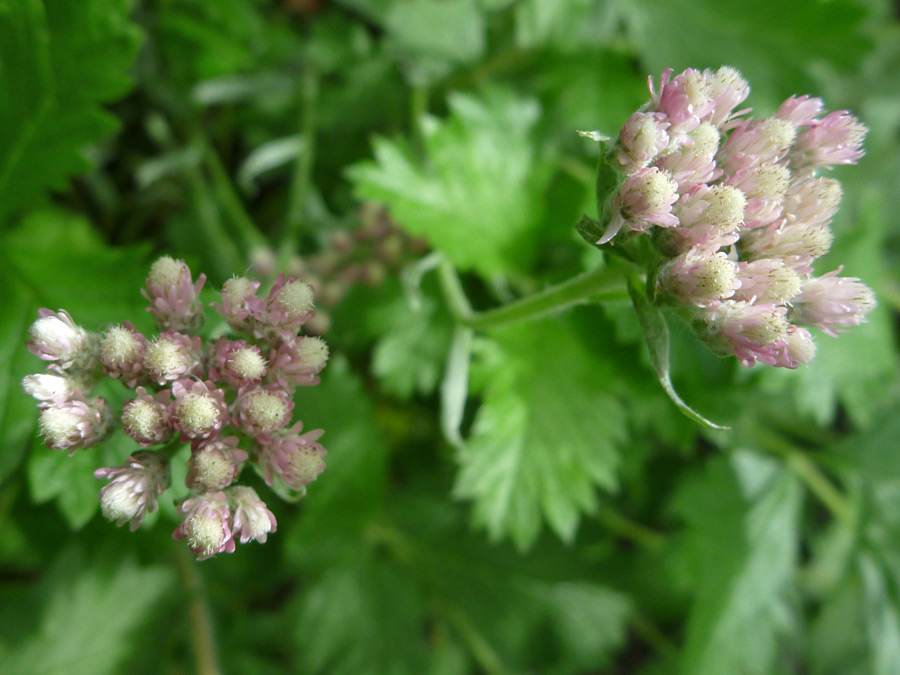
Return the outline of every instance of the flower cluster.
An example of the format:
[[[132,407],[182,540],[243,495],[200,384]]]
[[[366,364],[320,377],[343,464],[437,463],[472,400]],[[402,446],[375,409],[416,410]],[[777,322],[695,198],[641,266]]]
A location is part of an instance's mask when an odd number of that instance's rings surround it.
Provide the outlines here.
[[[157,509],[159,496],[170,486],[170,459],[185,443],[190,445],[186,484],[191,494],[179,506],[183,519],[172,536],[185,540],[200,559],[235,550],[235,540],[263,542],[276,527],[275,517],[251,487],[234,484],[246,464],[253,463],[270,486],[276,483],[300,493],[324,470],[325,449],[317,441],[323,430],[302,433],[302,422],[292,423],[295,387],[316,385],[328,358],[328,347],[321,338],[298,334],[302,326],[314,316],[312,286],[280,274],[266,297],[258,296],[260,281],[234,277],[225,283],[216,309],[239,336],[205,340],[197,334],[203,324],[203,308],[198,298],[206,277],[194,281],[185,261],[162,257],[152,265],[143,292],[161,333],[145,337],[127,320],[96,335],[78,326],[67,312],[42,309],[30,330],[29,350],[49,363],[46,372],[25,377],[23,389],[37,400],[40,408],[39,429],[48,447],[75,451],[99,443],[114,429],[117,416],[103,398],[89,396],[98,379],[115,377],[134,392],[118,416],[123,429],[140,448],[122,466],[98,468],[94,476],[110,481],[99,491],[102,514],[119,525],[128,523],[134,531],[148,513]]]
[[[807,96],[790,96],[772,117],[751,119],[748,109],[735,111],[749,94],[749,85],[735,69],[724,67],[716,71],[688,69],[672,78],[672,69],[663,72],[658,92],[650,77],[651,100],[626,122],[606,159],[616,175],[617,188],[601,208],[603,231],[596,244],[626,245],[640,233],[649,232],[655,253],[650,275],[656,300],[683,306],[699,334],[718,354],[733,354],[747,367],[759,362],[793,369],[815,356],[815,345],[806,327],[815,327],[832,336],[843,327],[861,324],[875,304],[873,292],[856,278],[838,277],[840,269],[815,278],[811,263],[829,250],[833,237],[829,225],[842,197],[839,181],[818,175],[820,170],[843,164],[855,164],[861,157],[866,127],[846,111],[823,114],[823,101]]]
[[[291,261],[288,269],[292,275],[306,279],[316,290],[315,297],[317,305],[332,308],[338,305],[352,287],[358,284],[374,287],[380,286],[390,274],[395,274],[413,259],[429,250],[425,239],[409,236],[390,216],[383,206],[370,202],[362,205],[359,215],[361,226],[351,231],[342,229],[333,233],[327,247],[317,254],[303,258],[297,257]],[[271,251],[257,250],[251,257],[251,264],[256,272],[263,277],[273,273],[275,257]],[[320,310],[304,329],[310,334],[321,334],[328,330],[330,320],[328,314]]]

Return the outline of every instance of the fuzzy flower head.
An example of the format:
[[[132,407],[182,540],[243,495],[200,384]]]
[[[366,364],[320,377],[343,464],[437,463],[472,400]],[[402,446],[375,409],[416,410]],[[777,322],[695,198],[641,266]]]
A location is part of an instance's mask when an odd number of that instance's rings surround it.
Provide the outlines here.
[[[69,449],[70,457],[78,449],[97,444],[107,436],[112,428],[112,416],[104,400],[100,398],[87,399],[73,398],[62,403],[50,405],[42,410],[38,423],[39,429],[47,447],[55,449]]]
[[[264,544],[269,533],[276,531],[276,518],[252,488],[243,486],[236,486],[228,489],[228,495],[233,507],[233,536],[239,538],[241,544],[246,544],[252,539]]]
[[[629,172],[645,167],[663,152],[669,144],[669,137],[666,129],[669,125],[662,113],[639,112],[633,114],[622,130],[620,136],[620,149],[617,156],[620,163]]]
[[[839,277],[840,268],[820,277],[804,280],[801,290],[792,303],[791,318],[797,323],[814,326],[828,335],[835,337],[840,328],[859,325],[867,320],[866,316],[876,305],[875,295],[870,288],[854,277]]]
[[[136,390],[137,398],[125,402],[121,419],[122,425],[127,434],[142,446],[146,446],[164,443],[172,437],[174,430],[171,424],[170,411],[171,391],[167,389],[162,390],[154,395],[147,392],[145,388],[139,386]]]
[[[712,253],[707,250],[694,250],[673,259],[662,268],[658,278],[660,290],[683,304],[704,307],[715,301],[732,297],[741,284],[737,277],[737,265],[722,252]]]
[[[227,421],[227,407],[225,403],[225,392],[217,387],[210,381],[203,382],[185,378],[173,382],[172,389],[174,400],[170,406],[172,422],[176,430],[180,431],[182,441],[197,441],[211,439],[215,437]]]
[[[597,243],[602,244],[608,241],[622,229],[641,233],[652,225],[663,227],[673,227],[679,224],[678,218],[672,214],[672,205],[678,200],[677,185],[669,174],[655,167],[640,170],[628,177],[615,197],[613,204],[613,217],[607,230]]]
[[[261,464],[264,470],[266,482],[271,485],[275,475],[279,476],[292,489],[302,491],[318,477],[325,469],[324,459],[326,452],[322,445],[316,442],[323,433],[322,429],[314,430],[301,435],[302,423],[297,423],[291,429],[278,433],[268,442],[260,445],[258,450]]]
[[[161,334],[154,340],[146,345],[143,360],[143,365],[149,378],[159,384],[165,384],[190,374],[200,374],[200,358],[202,351],[202,340],[198,337],[193,337],[170,330]]]
[[[147,513],[157,510],[157,497],[162,494],[169,485],[170,479],[169,461],[162,455],[149,451],[141,451],[131,455],[123,466],[101,468],[93,473],[96,478],[109,480],[108,484],[100,490],[101,511],[105,517],[120,526],[129,521],[132,532],[139,527]]]
[[[214,492],[185,500],[178,510],[185,517],[172,534],[175,540],[185,540],[192,552],[198,555],[198,560],[204,560],[220,553],[234,553],[235,545],[232,533],[232,516],[227,504],[227,496],[222,492]]]
[[[68,369],[74,366],[85,368],[91,367],[88,362],[92,360],[96,338],[75,323],[70,315],[64,309],[56,312],[43,308],[38,311],[39,318],[29,328],[30,340],[26,342],[29,351],[45,361],[57,361],[62,369]]]
[[[211,380],[224,379],[230,386],[238,388],[254,383],[258,384],[267,372],[267,360],[263,357],[261,349],[242,340],[232,341],[222,338],[215,343],[214,363],[211,369]]]
[[[248,434],[255,437],[267,435],[285,426],[290,422],[292,410],[294,406],[290,393],[276,384],[259,387],[254,387],[242,390],[239,394],[235,404],[237,412],[233,419],[233,423],[238,426]]]
[[[276,279],[272,289],[265,300],[265,314],[264,325],[259,327],[256,332],[259,339],[269,339],[273,336],[283,340],[289,339],[295,335],[300,327],[313,316],[314,292],[311,286],[301,281],[292,278],[288,278],[281,272]]]
[[[202,308],[199,302],[199,294],[207,278],[202,273],[194,284],[190,270],[184,260],[176,260],[168,256],[163,256],[153,263],[146,281],[146,289],[142,290],[142,294],[152,305],[147,309],[155,317],[158,327],[163,330],[174,330],[184,332],[195,332],[203,321]]]
[[[318,374],[322,371],[328,360],[329,350],[325,341],[318,337],[299,336],[278,346],[270,353],[271,374],[282,387],[287,388],[298,386],[308,386],[317,384],[319,380]]]
[[[60,404],[80,393],[78,386],[71,378],[64,375],[47,373],[29,375],[23,378],[22,385],[25,393],[39,401],[39,407],[48,407],[54,404]]]
[[[783,360],[782,353],[786,347],[785,341],[790,329],[790,325],[785,318],[786,308],[770,303],[757,304],[741,301],[725,300],[707,309],[701,318],[702,326],[701,335],[714,350],[724,355],[734,354],[743,365],[751,366],[757,361],[771,365],[779,364]]]
[[[146,338],[137,331],[131,323],[127,321],[121,324],[110,327],[102,337],[100,341],[101,360],[105,373],[111,377],[120,378],[128,387],[134,387],[143,374],[144,366],[144,356],[147,344]]]
[[[212,491],[221,490],[230,485],[236,480],[243,464],[248,458],[248,454],[238,447],[239,440],[235,435],[202,444],[194,450],[188,463],[186,482],[186,487]]]
[[[233,277],[224,283],[221,293],[221,303],[213,303],[213,308],[226,319],[231,327],[240,332],[249,332],[255,317],[261,318],[263,303],[256,295],[261,282],[243,277]]]

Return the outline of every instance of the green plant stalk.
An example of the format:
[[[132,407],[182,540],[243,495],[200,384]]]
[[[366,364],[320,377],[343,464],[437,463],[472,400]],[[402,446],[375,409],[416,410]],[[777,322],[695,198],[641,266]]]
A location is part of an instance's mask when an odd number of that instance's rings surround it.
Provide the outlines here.
[[[627,282],[619,271],[605,266],[588,271],[561,283],[492,310],[477,312],[472,310],[455,270],[447,260],[440,264],[439,271],[442,288],[451,312],[459,323],[477,330],[484,330],[522,321],[538,319],[578,304],[596,301],[627,298]]]
[[[214,644],[213,631],[208,608],[201,580],[194,561],[183,544],[175,544],[176,552],[176,561],[180,579],[189,603],[188,607],[190,626],[191,640],[195,655],[196,671],[199,675],[220,675]]]
[[[852,511],[845,496],[835,486],[809,455],[797,449],[788,441],[777,434],[761,426],[757,426],[755,430],[757,436],[763,442],[765,449],[783,458],[789,469],[803,481],[809,489],[837,519],[845,523],[849,523],[853,521]]]
[[[315,158],[315,141],[317,122],[316,109],[318,97],[318,75],[310,68],[306,68],[302,74],[300,84],[300,113],[299,118],[300,150],[295,159],[291,184],[283,238],[279,248],[280,268],[284,269],[290,256],[296,251],[305,217],[312,184],[312,174]]]
[[[598,519],[616,535],[637,545],[650,553],[660,553],[665,546],[666,536],[628,518],[609,506],[603,504],[598,511]]]

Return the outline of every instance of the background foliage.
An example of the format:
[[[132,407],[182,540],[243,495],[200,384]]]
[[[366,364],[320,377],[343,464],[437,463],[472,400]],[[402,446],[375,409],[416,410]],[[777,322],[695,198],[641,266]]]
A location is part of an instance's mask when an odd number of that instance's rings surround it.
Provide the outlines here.
[[[199,616],[210,616],[219,669],[227,673],[539,673],[892,675],[900,671],[900,383],[897,347],[900,254],[900,30],[896,6],[886,0],[750,0],[737,6],[712,0],[134,0],[0,0],[0,668],[3,673],[213,673]],[[628,300],[585,307],[535,323],[477,332],[456,327],[433,268],[436,253],[454,264],[476,309],[497,305],[598,264],[573,231],[580,213],[591,210],[596,146],[573,133],[580,128],[614,133],[646,96],[646,75],[725,64],[739,68],[754,87],[748,104],[767,115],[792,92],[823,96],[830,109],[849,108],[871,128],[861,166],[838,171],[846,195],[834,227],[838,239],[822,270],[842,265],[874,288],[881,302],[868,324],[836,340],[821,336],[814,363],[793,373],[718,359],[673,323],[672,378],[683,398],[730,431],[711,431],[682,416],[659,387]],[[320,386],[298,393],[295,412],[308,428],[324,427],[329,467],[300,505],[284,504],[260,487],[280,524],[269,542],[197,565],[169,537],[178,519],[171,504],[134,535],[98,517],[96,467],[122,461],[132,450],[123,436],[69,459],[43,447],[35,432],[36,409],[18,383],[41,366],[23,344],[38,307],[65,308],[89,330],[128,318],[142,331],[151,325],[138,290],[155,253],[182,256],[215,287],[271,250],[276,265],[328,251],[333,233],[361,226],[360,201],[381,203],[408,233],[426,238],[433,252],[372,286],[356,285],[330,314],[332,358]]]

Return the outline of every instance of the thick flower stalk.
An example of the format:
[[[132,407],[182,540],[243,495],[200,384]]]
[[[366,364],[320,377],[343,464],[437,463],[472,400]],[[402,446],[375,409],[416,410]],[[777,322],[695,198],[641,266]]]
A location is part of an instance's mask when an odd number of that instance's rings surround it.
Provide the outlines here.
[[[295,387],[316,385],[329,353],[322,338],[299,335],[303,325],[314,317],[312,286],[280,274],[269,292],[260,298],[258,281],[237,277],[226,282],[215,307],[236,333],[210,342],[198,334],[203,324],[203,308],[198,297],[206,279],[202,274],[195,283],[185,262],[163,256],[152,265],[143,292],[161,333],[144,336],[128,321],[112,324],[99,334],[84,330],[67,312],[42,309],[29,331],[28,349],[48,363],[47,372],[24,377],[23,390],[36,399],[40,410],[39,429],[48,447],[74,452],[102,442],[118,423],[136,446],[123,465],[96,469],[94,476],[109,481],[100,491],[101,512],[110,520],[135,530],[158,505],[158,498],[170,487],[171,459],[185,444],[190,446],[185,485],[189,492],[178,499],[182,520],[173,533],[174,539],[183,539],[200,560],[235,550],[235,542],[264,541],[276,528],[276,518],[252,488],[238,484],[243,469],[253,466],[269,485],[300,494],[324,469],[325,450],[317,441],[323,432],[319,429],[301,435],[302,422],[292,423]],[[107,376],[134,391],[118,412],[103,399],[90,393]]]
[[[845,328],[861,324],[876,302],[872,291],[856,278],[838,276],[840,269],[815,277],[812,263],[829,251],[834,236],[829,226],[841,200],[839,181],[818,174],[838,164],[855,164],[862,156],[866,126],[844,110],[823,115],[824,103],[818,98],[791,96],[771,118],[751,119],[748,110],[736,110],[749,94],[749,86],[736,70],[727,67],[714,71],[689,69],[673,77],[673,70],[663,72],[658,90],[650,77],[650,101],[627,121],[616,140],[607,147],[598,183],[600,220],[581,231],[585,239],[647,267],[648,296],[657,303],[678,307],[694,325],[698,335],[719,354],[736,356],[746,367],[761,363],[790,368],[809,362],[816,353],[809,326],[833,336]],[[641,237],[653,245],[640,245]]]

